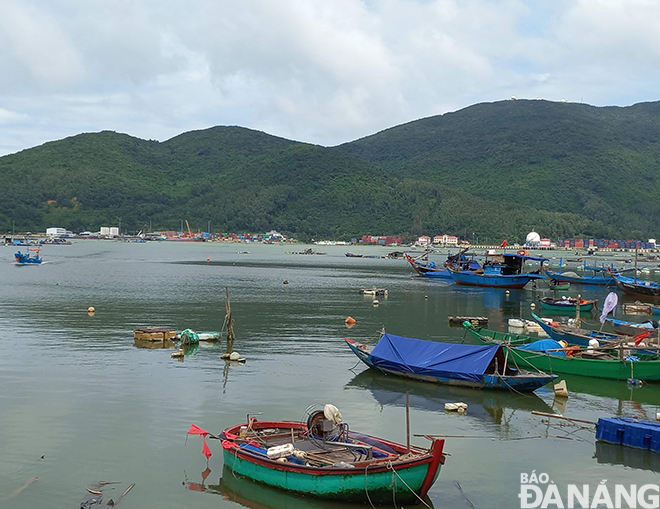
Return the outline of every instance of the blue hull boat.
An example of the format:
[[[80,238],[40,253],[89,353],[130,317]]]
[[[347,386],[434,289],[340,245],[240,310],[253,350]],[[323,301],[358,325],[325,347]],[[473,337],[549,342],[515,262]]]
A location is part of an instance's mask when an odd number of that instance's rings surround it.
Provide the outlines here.
[[[448,267],[453,267],[462,270],[480,270],[481,266],[472,256],[466,255],[468,247],[454,255],[448,255],[447,259],[444,265],[445,268],[437,268],[434,262],[428,262],[428,252],[418,257],[413,259],[406,253],[404,253],[405,258],[410,264],[414,271],[421,276],[433,279],[438,279],[453,280],[451,273]],[[419,262],[420,259],[425,259],[426,263]]]
[[[39,255],[40,248],[28,248],[28,253],[23,253],[19,251],[14,254],[15,262],[19,265],[34,265],[41,264],[42,260]]]
[[[647,281],[636,278],[619,275],[616,275],[615,278],[617,287],[628,295],[648,297],[660,298],[660,283],[653,281]]]
[[[586,347],[590,346],[589,342],[596,339],[601,346],[614,348],[621,347],[632,350],[634,355],[656,356],[660,355],[660,341],[654,337],[640,338],[637,342],[634,336],[623,334],[613,334],[609,333],[583,329],[564,325],[554,326],[549,325],[541,320],[536,314],[532,313],[534,319],[550,337],[556,341],[566,341],[568,344]],[[640,340],[644,340],[643,344]]]
[[[552,381],[556,376],[519,370],[509,366],[502,345],[474,345],[442,343],[392,335],[384,334],[374,348],[345,338],[345,341],[358,358],[370,368],[384,373],[426,382],[483,389],[495,389],[531,392]]]
[[[545,278],[545,276],[538,274],[514,274],[514,275],[478,273],[467,271],[458,272],[453,270],[452,277],[456,284],[471,286],[488,287],[503,288],[520,289],[524,287],[527,283],[531,281]]]
[[[616,283],[614,278],[610,275],[605,276],[601,275],[589,275],[581,276],[571,272],[567,273],[555,272],[546,268],[545,271],[548,277],[560,283],[571,283],[587,285],[614,286]]]
[[[486,252],[486,259],[481,270],[457,270],[450,268],[453,280],[458,284],[471,286],[505,288],[523,288],[528,282],[539,279],[544,279],[545,275],[539,273],[543,268],[543,263],[548,259],[519,254],[504,253],[500,254],[492,250]],[[524,264],[529,260],[541,263],[541,268],[537,272],[524,273]]]
[[[568,344],[588,347],[590,340],[594,339],[600,342],[618,342],[627,341],[631,338],[621,335],[582,329],[563,325],[557,326],[552,326],[543,321],[540,317],[532,313],[533,318],[545,332],[549,336],[556,341],[566,341]]]

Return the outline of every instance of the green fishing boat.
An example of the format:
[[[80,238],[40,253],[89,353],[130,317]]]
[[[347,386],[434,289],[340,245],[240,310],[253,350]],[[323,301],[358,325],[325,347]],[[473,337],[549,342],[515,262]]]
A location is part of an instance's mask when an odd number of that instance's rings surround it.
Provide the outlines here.
[[[435,481],[445,460],[443,439],[434,439],[429,449],[403,445],[349,430],[348,426],[341,422],[341,414],[331,405],[326,405],[324,410],[309,413],[307,422],[277,421],[260,421],[252,417],[248,422],[227,428],[218,438],[222,440],[224,463],[234,474],[269,486],[304,495],[349,502],[398,503],[421,503]],[[193,425],[189,433],[206,436],[211,434]],[[212,454],[208,451],[204,453],[208,457]]]
[[[465,322],[464,327],[478,341],[486,344],[501,343],[507,351],[509,361],[521,367],[534,368],[545,373],[556,374],[569,374],[616,380],[638,379],[646,381],[660,381],[660,361],[657,357],[641,359],[635,355],[635,349],[622,348],[606,350],[592,349],[576,346],[566,347],[552,339],[539,340],[528,336],[520,336],[513,334],[506,334],[477,327]]]
[[[553,290],[561,291],[570,289],[570,282],[567,282],[563,283],[553,279],[553,280],[550,281],[549,286],[550,289]]]
[[[567,298],[565,297],[561,298],[543,297],[539,296],[538,298],[541,309],[545,311],[560,312],[575,314],[578,305],[581,312],[590,311],[596,307],[597,307],[597,300],[589,300],[573,298]]]

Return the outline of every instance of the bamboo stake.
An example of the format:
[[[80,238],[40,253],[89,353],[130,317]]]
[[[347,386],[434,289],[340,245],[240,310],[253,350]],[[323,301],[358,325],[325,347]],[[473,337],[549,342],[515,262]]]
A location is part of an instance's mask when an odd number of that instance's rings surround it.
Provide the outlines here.
[[[407,452],[409,455],[411,450],[410,441],[410,428],[409,407],[409,393],[410,392],[406,391],[406,422],[407,444]]]
[[[226,299],[225,303],[227,320],[227,348],[226,353],[229,354],[233,351],[233,346],[235,338],[233,328],[232,316],[228,291],[228,287],[226,287]]]
[[[596,422],[579,419],[565,417],[561,415],[554,414],[537,411],[530,412],[534,415],[544,416],[547,417],[560,419],[574,422],[578,422],[587,424],[596,425]]]

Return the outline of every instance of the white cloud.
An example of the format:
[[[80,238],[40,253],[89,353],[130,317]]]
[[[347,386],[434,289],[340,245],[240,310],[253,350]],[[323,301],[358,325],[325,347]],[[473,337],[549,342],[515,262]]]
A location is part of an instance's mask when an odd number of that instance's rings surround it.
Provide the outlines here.
[[[265,0],[145,0],[138,2],[127,0],[0,0],[0,133],[5,153],[84,131],[114,130],[149,139],[165,139],[185,131],[219,125],[241,125],[284,137],[326,145],[340,144],[400,123],[465,107],[475,103],[517,97],[580,100],[593,104],[628,104],[657,99],[658,65],[660,61],[660,1],[559,0],[555,2],[512,0]]]

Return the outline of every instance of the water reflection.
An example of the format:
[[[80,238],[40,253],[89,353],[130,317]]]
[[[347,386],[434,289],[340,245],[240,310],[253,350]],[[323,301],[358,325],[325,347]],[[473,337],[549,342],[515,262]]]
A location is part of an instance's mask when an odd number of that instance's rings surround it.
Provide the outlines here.
[[[141,339],[134,339],[134,346],[138,348],[149,349],[153,349],[174,348],[176,344],[172,341],[168,340],[161,340],[157,341]]]
[[[601,442],[596,442],[596,445],[594,457],[599,464],[621,465],[632,468],[656,472],[660,472],[660,455],[648,450],[644,450]]]
[[[467,416],[483,420],[497,424],[501,424],[511,417],[506,415],[506,409],[517,410],[551,412],[551,408],[546,402],[535,394],[526,394],[504,391],[478,390],[467,388],[439,385],[423,382],[411,381],[386,375],[372,370],[365,370],[350,381],[346,386],[369,390],[377,402],[383,406],[405,407],[406,401],[406,392],[409,392],[409,407],[432,412],[444,412],[445,403],[463,402],[468,404]]]
[[[252,509],[339,509],[349,507],[365,507],[364,504],[352,504],[344,502],[337,502],[298,495],[286,491],[273,488],[255,482],[237,475],[225,465],[222,474],[217,485],[206,485],[203,491],[220,494],[224,500],[230,501]],[[434,507],[430,499],[426,497],[423,502],[430,508]],[[203,482],[195,486],[204,486]],[[398,503],[396,507],[404,507]]]
[[[629,403],[633,408],[637,408],[645,415],[636,415],[634,416],[648,420],[649,416],[646,416],[641,404],[655,405],[660,407],[660,393],[657,384],[645,384],[641,387],[637,387],[633,388],[624,381],[601,379],[597,379],[576,375],[561,375],[566,381],[569,393],[579,393],[588,394],[594,396],[610,398],[619,401],[620,405],[624,403]]]

